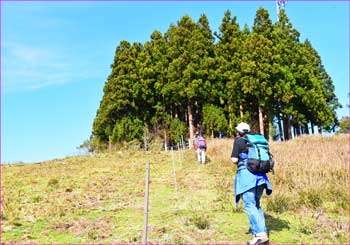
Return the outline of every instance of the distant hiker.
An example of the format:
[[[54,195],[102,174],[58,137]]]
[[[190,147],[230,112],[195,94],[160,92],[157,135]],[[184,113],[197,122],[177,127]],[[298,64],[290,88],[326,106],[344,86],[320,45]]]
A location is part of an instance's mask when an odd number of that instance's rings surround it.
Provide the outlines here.
[[[206,158],[206,154],[207,144],[205,139],[202,134],[199,134],[196,139],[195,141],[195,145],[194,146],[198,162],[202,163],[200,164],[205,164]]]
[[[236,206],[238,206],[240,198],[242,197],[244,208],[248,216],[253,237],[247,244],[268,244],[269,239],[268,238],[264,214],[260,205],[260,200],[264,189],[266,190],[266,194],[269,195],[273,192],[268,178],[265,173],[257,174],[252,172],[247,168],[248,156],[248,150],[247,135],[250,131],[250,126],[246,123],[243,122],[238,124],[236,128],[237,132],[237,137],[234,142],[231,157],[232,162],[237,165],[237,172],[235,180],[235,196]]]

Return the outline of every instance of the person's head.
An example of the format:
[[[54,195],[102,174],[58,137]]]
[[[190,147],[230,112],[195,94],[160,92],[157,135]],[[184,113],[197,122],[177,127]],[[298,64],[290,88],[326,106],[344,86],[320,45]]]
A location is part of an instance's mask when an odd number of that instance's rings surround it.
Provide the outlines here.
[[[239,135],[242,136],[243,136],[250,132],[250,126],[246,123],[242,122],[240,123],[236,126],[236,130]]]

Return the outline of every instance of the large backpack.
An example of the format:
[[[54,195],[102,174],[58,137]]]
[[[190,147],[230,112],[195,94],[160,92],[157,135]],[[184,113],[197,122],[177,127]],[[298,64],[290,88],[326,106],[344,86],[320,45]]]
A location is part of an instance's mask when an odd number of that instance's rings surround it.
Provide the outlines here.
[[[248,170],[252,172],[252,173],[261,174],[267,173],[271,171],[274,173],[274,161],[273,161],[271,153],[269,151],[269,147],[268,142],[264,136],[259,134],[248,134],[246,137],[247,143],[248,155],[247,166]]]
[[[205,139],[201,136],[199,136],[198,139],[198,146],[201,150],[202,149],[206,148],[206,144]]]

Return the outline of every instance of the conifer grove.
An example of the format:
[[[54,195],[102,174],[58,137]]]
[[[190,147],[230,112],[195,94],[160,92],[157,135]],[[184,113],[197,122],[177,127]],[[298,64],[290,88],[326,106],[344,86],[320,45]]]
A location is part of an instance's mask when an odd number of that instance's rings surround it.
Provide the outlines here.
[[[95,149],[99,149],[128,143],[144,147],[150,142],[157,140],[170,145],[180,141],[181,137],[192,138],[195,131],[201,129],[206,136],[216,136],[220,133],[227,136],[232,134],[237,123],[244,121],[250,124],[254,132],[263,134],[267,137],[273,137],[278,131],[282,140],[290,140],[292,133],[296,135],[313,133],[314,126],[318,126],[318,130],[332,130],[337,124],[336,109],[341,107],[335,94],[333,82],[322,63],[321,58],[308,39],[303,42],[299,40],[300,34],[292,25],[285,12],[280,10],[278,21],[272,23],[268,11],[260,7],[256,12],[253,25],[251,29],[246,25],[242,28],[237,22],[237,18],[228,10],[224,13],[218,32],[212,32],[208,19],[203,13],[196,23],[188,14],[184,16],[175,24],[171,24],[165,34],[155,30],[150,36],[150,40],[144,43],[131,43],[122,40],[116,48],[111,71],[104,86],[104,94],[94,120],[92,133],[89,143]]]

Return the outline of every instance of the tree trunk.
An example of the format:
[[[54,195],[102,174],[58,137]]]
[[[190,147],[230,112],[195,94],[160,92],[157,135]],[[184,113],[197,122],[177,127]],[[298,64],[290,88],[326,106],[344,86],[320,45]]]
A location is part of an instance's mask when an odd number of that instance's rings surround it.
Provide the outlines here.
[[[267,118],[265,118],[264,123],[264,135],[267,140],[271,139],[270,138],[270,129],[269,120],[268,122]]]
[[[318,132],[321,136],[322,134],[322,126],[318,126]]]
[[[178,108],[176,103],[175,105],[174,112],[174,116],[175,118],[179,118],[178,115]]]
[[[252,133],[258,133],[260,132],[259,123],[259,113],[258,106],[252,102],[247,106],[246,110],[250,112],[249,115],[248,124],[250,124],[250,128]]]
[[[286,141],[290,139],[291,139],[291,128],[289,115],[284,115],[283,119],[284,123],[284,136]]]
[[[296,123],[295,126],[296,131],[296,135],[299,136],[301,135],[301,131],[300,126],[301,128],[300,123]]]
[[[311,131],[313,135],[314,133],[314,126],[312,122],[310,123],[311,125]]]
[[[189,133],[190,139],[193,139],[194,137],[194,133],[193,118],[193,114],[192,105],[190,101],[188,104],[188,117],[189,129]]]
[[[168,142],[166,130],[164,130],[164,146],[166,152],[168,149]]]
[[[291,126],[293,127],[293,133],[292,138],[294,135],[294,139],[297,135],[296,134],[296,128],[295,124]]]
[[[262,109],[259,105],[258,110],[259,108],[259,130],[260,134],[264,135],[264,126],[263,113]]]
[[[229,121],[230,135],[233,130],[232,119],[231,120],[232,111],[231,106],[230,104],[228,108],[229,114]]]
[[[304,133],[308,135],[309,135],[309,131],[308,124],[306,124],[304,128]]]
[[[240,112],[240,117],[242,121],[243,119],[243,107],[241,103],[239,106]]]
[[[281,118],[280,113],[277,114],[278,120],[279,134],[281,141],[284,141],[284,133],[282,127]]]
[[[256,113],[255,115],[253,114],[250,115],[250,121],[249,119],[251,132],[255,133],[259,133],[259,121],[257,120],[258,116]]]
[[[110,137],[109,135],[108,148],[110,152],[112,149],[111,135]]]

